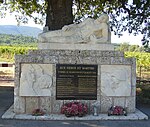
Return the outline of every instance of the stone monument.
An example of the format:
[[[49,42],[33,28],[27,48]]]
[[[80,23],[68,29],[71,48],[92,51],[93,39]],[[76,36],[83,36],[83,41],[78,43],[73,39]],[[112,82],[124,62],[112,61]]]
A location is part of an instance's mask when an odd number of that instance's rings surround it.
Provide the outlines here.
[[[113,46],[111,43],[111,36],[108,23],[109,19],[107,15],[103,14],[96,20],[88,18],[81,23],[77,24],[73,24],[64,26],[61,30],[50,31],[39,34],[38,41],[39,41],[38,50],[31,51],[26,55],[16,55],[15,60],[15,77],[14,100],[14,112],[17,114],[31,114],[34,109],[42,109],[48,114],[60,114],[61,106],[66,102],[74,100],[83,102],[87,104],[89,109],[89,114],[91,114],[90,110],[92,107],[94,105],[98,107],[98,114],[107,113],[108,109],[112,106],[118,106],[127,107],[128,113],[132,113],[135,112],[135,108],[136,74],[136,64],[134,58],[125,58],[123,52],[115,51]]]
[[[88,44],[105,43],[111,43],[110,40],[110,32],[108,24],[109,18],[108,16],[104,14],[105,15],[100,16],[99,18],[95,20],[90,18],[88,18],[84,21],[79,24],[73,24],[64,26],[61,30],[50,31],[45,33],[40,34],[38,39],[40,43],[53,43],[74,44],[80,44],[84,43]]]
[[[114,50],[113,45],[110,45],[111,41],[111,33],[109,27],[108,20],[109,22],[109,17],[105,14],[104,14],[95,20],[90,18],[88,18],[84,21],[79,24],[73,24],[64,26],[61,30],[50,31],[39,34],[38,40],[39,42],[39,49],[66,49],[70,50],[70,49],[74,50],[75,49],[80,50],[78,49],[85,50],[106,50],[104,49],[110,50]]]

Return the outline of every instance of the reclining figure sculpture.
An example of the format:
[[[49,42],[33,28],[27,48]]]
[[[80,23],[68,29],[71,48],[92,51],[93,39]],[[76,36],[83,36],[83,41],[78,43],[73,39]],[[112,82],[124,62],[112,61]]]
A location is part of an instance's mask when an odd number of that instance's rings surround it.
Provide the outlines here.
[[[111,43],[110,40],[110,32],[108,23],[109,19],[108,15],[104,14],[95,20],[91,18],[88,18],[84,21],[78,24],[65,25],[61,30],[48,31],[48,32],[43,33],[39,34],[38,40],[42,43],[57,43],[72,44],[76,44],[74,43],[80,44],[85,43],[90,44],[107,43]]]

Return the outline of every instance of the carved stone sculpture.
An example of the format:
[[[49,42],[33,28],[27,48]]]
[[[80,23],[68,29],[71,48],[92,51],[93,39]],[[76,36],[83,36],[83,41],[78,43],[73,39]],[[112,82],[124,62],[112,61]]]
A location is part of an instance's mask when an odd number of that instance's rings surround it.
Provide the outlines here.
[[[70,43],[68,44],[75,43],[79,44],[86,43],[110,43],[110,32],[108,23],[109,19],[108,15],[104,14],[95,20],[90,18],[88,18],[84,21],[79,24],[76,24],[66,25],[60,30],[51,31],[39,34],[39,35],[38,39],[40,43],[66,43],[64,44]]]
[[[131,94],[131,68],[129,66],[125,66],[119,65],[121,66],[115,65],[104,65],[102,66],[101,75],[101,85],[102,95],[109,96],[130,96]]]
[[[51,68],[51,65],[48,66],[39,64],[33,65],[35,64],[25,64],[23,65],[22,66],[22,71],[20,81],[20,96],[51,96],[52,79],[51,72],[48,73],[44,71],[47,67]]]

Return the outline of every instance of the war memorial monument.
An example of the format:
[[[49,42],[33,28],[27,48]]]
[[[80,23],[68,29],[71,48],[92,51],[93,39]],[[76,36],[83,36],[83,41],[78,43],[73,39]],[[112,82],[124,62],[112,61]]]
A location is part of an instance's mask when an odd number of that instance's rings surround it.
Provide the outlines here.
[[[78,24],[65,25],[61,30],[49,31],[43,31],[38,37],[38,50],[32,50],[26,55],[15,55],[15,75],[14,98],[14,105],[3,116],[3,118],[30,119],[51,120],[90,120],[125,119],[130,120],[147,119],[146,115],[136,109],[136,62],[135,58],[125,58],[123,52],[115,51],[112,43],[111,45],[111,33],[109,27],[109,18],[105,13],[95,20],[90,18]],[[82,117],[65,117],[61,112],[61,108],[65,103],[74,102],[74,101],[86,104],[88,110],[86,115]],[[113,106],[121,106],[127,110],[127,116],[107,116],[108,110]],[[45,114],[41,116],[33,116],[32,114],[35,109],[43,110]],[[97,116],[93,116],[93,107],[96,107]]]

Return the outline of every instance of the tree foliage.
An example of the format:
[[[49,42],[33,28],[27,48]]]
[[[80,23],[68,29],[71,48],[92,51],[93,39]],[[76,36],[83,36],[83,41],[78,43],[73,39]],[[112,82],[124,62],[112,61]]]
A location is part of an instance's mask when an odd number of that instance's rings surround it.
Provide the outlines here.
[[[84,18],[89,17],[96,18],[103,13],[107,13],[110,17],[110,27],[113,32],[117,35],[121,36],[124,31],[129,31],[127,32],[132,33],[135,35],[139,34],[143,34],[143,38],[142,41],[145,46],[148,46],[150,39],[150,0],[73,0],[73,6],[72,4],[73,9],[74,19],[75,22],[79,22],[83,20]],[[29,17],[31,17],[34,19],[35,23],[41,23],[43,22],[43,18],[36,16],[34,18],[33,14],[37,13],[43,17],[45,17],[48,3],[52,0],[11,0],[7,3],[5,3],[5,0],[1,0],[2,2],[6,4],[1,4],[0,9],[1,7],[1,14],[3,17],[2,8],[4,11],[7,7],[12,12],[21,12],[22,15],[16,15],[16,18],[18,22],[22,22],[26,23],[27,22]]]
[[[150,71],[150,53],[140,52],[125,52],[125,57],[130,57],[128,58],[132,57],[136,58],[136,62],[137,68],[142,67],[146,70]]]
[[[143,46],[135,45],[129,45],[129,43],[125,42],[121,44],[115,44],[115,50],[121,51],[124,52],[147,52],[144,50],[146,50]]]
[[[113,45],[115,46],[115,50],[118,50],[124,52],[145,52],[150,53],[150,48],[148,47],[136,45],[129,45],[129,43],[125,42],[124,43],[118,44],[117,43]]]

